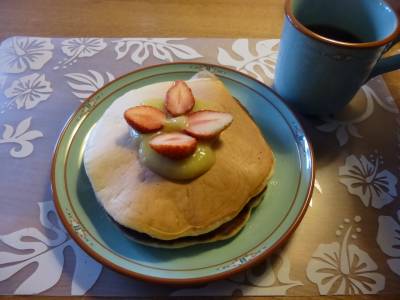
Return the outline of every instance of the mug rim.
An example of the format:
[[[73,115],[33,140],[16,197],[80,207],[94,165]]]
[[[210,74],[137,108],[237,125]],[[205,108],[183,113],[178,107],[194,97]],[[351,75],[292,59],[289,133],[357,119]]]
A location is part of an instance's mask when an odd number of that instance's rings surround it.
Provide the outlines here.
[[[286,0],[284,10],[285,8],[285,14],[288,19],[293,26],[301,32],[306,35],[316,40],[333,45],[342,47],[351,48],[370,48],[383,46],[394,40],[400,33],[400,22],[399,17],[395,11],[389,3],[383,0],[387,7],[389,7],[394,14],[397,23],[395,28],[392,33],[387,36],[383,39],[375,41],[369,42],[355,43],[339,41],[337,40],[328,38],[318,34],[309,29],[300,22],[294,15],[291,9],[292,0]]]

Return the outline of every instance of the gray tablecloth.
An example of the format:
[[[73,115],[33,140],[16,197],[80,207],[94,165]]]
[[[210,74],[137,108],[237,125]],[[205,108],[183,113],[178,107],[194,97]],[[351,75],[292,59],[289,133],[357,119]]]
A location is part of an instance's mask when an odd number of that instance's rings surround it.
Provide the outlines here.
[[[251,75],[268,84],[272,83],[279,40],[242,39],[128,38],[124,39],[12,37],[0,44],[0,287],[0,294],[88,295],[131,296],[178,295],[301,295],[397,293],[400,280],[400,203],[398,195],[400,132],[400,119],[399,112],[382,79],[378,77],[362,87],[352,103],[339,117],[316,120],[303,120],[315,149],[318,167],[312,204],[298,230],[283,248],[257,267],[225,280],[194,287],[172,287],[155,285],[128,278],[100,265],[82,251],[69,237],[59,222],[53,206],[49,179],[52,151],[61,130],[71,113],[91,94],[106,83],[125,73],[144,66],[174,61],[194,61],[221,64]]]

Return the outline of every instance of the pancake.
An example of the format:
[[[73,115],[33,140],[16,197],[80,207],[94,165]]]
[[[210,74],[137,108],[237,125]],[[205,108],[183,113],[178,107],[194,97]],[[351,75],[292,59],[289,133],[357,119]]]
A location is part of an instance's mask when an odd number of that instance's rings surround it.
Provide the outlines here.
[[[153,238],[148,235],[125,227],[117,223],[120,229],[125,233],[127,237],[141,244],[158,248],[177,249],[199,244],[209,243],[228,239],[234,236],[243,229],[250,217],[253,210],[259,205],[262,200],[262,192],[260,195],[255,197],[250,201],[246,205],[236,217],[210,232],[196,236],[183,237],[176,239],[167,241]]]
[[[252,198],[260,194],[265,187],[273,171],[274,161],[273,153],[256,125],[247,112],[230,94],[221,81],[216,78],[200,78],[187,81],[196,99],[200,99],[215,110],[232,113],[234,120],[230,127],[221,134],[215,150],[216,162],[206,173],[190,181],[174,181],[161,177],[141,164],[138,157],[137,148],[129,134],[129,127],[123,117],[123,112],[128,108],[142,103],[146,100],[163,98],[173,82],[161,82],[130,91],[118,98],[105,112],[90,132],[84,153],[84,166],[97,198],[106,211],[118,224],[156,239],[169,241],[185,237],[196,236],[208,233],[235,218]]]

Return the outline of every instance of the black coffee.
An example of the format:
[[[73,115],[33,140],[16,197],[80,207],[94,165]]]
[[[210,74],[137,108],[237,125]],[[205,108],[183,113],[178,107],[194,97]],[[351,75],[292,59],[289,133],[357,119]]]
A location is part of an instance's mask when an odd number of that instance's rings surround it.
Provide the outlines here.
[[[361,39],[352,33],[351,32],[328,25],[321,25],[317,24],[315,25],[307,25],[306,27],[315,33],[316,33],[327,38],[339,41],[353,43],[361,43],[362,41]]]

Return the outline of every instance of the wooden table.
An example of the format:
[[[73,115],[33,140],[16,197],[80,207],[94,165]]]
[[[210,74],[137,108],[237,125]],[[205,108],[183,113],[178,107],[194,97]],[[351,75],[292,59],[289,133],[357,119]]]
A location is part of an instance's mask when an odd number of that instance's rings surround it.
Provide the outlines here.
[[[238,0],[216,0],[212,1],[178,0],[165,1],[159,0],[92,0],[36,0],[32,1],[14,0],[1,0],[0,5],[0,41],[7,37],[16,35],[59,36],[140,37],[164,36],[175,37],[226,37],[279,38],[283,21],[283,0],[252,0],[248,1]],[[396,71],[383,76],[396,102],[400,105],[400,72]],[[399,299],[394,296],[376,296],[342,297],[322,296],[320,297],[289,297],[294,299]],[[391,0],[394,7],[400,14],[400,0]],[[400,50],[398,46],[390,51],[389,55]],[[4,297],[8,299],[16,299],[21,297]],[[285,297],[272,297],[276,299],[285,299]]]

